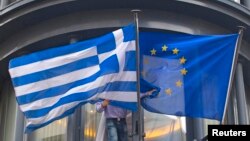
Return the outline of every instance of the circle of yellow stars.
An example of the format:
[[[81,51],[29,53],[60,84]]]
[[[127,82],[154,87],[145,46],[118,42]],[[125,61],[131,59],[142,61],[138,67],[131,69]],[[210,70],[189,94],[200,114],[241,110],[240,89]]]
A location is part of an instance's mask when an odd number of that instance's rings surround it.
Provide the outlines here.
[[[180,59],[179,57],[179,62],[182,66],[183,65],[187,62],[187,60],[183,55]],[[186,68],[182,68],[180,71],[181,75],[185,76],[186,74],[187,76],[188,70]],[[160,51],[164,52],[167,52],[169,48],[165,43],[161,48],[162,50]],[[175,48],[171,50],[172,52],[172,54],[177,55],[179,54],[180,50],[177,48]],[[180,80],[179,80],[175,82],[176,87],[181,87],[183,86],[183,82]],[[165,93],[168,95],[172,95],[172,91],[173,92],[171,88],[167,88],[166,90],[165,88]],[[154,47],[151,51],[150,49],[151,56],[155,56],[157,52],[157,51]],[[145,62],[143,63],[148,64],[148,61],[147,63]]]

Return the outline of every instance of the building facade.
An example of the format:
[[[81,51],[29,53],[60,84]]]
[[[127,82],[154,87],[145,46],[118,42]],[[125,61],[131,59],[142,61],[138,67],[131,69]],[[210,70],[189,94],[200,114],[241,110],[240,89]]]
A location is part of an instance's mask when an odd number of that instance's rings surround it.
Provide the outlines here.
[[[158,0],[154,1],[148,0],[128,0],[124,1],[108,0],[104,1],[92,0],[0,0],[0,141],[95,141],[98,129],[101,118],[101,114],[96,113],[94,105],[86,105],[76,110],[74,114],[70,116],[55,122],[30,134],[24,134],[25,119],[18,107],[8,71],[8,63],[10,59],[33,52],[53,47],[68,44],[102,35],[133,22],[133,18],[132,9],[139,9],[143,11],[139,13],[139,21],[140,31],[156,31],[173,32],[193,34],[224,34],[237,33],[239,29],[238,26],[244,26],[245,28],[242,43],[240,48],[235,77],[232,92],[228,100],[228,107],[226,115],[226,124],[249,124],[250,108],[250,12],[250,0]],[[218,124],[218,122],[212,120],[184,118],[155,114],[144,111],[144,117],[145,141],[161,141],[172,140],[176,141],[185,140],[190,141],[202,139],[207,133],[207,124]],[[135,134],[135,121],[138,119],[136,113],[131,113],[128,117],[130,140],[137,141],[139,136]]]

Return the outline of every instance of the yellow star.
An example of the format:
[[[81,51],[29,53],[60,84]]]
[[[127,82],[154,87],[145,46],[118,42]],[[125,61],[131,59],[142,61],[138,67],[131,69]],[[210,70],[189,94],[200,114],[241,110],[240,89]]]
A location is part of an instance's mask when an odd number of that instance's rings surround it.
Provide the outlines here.
[[[167,51],[167,48],[169,48],[165,45],[162,46],[162,51]]]
[[[171,95],[172,94],[172,90],[169,88],[165,90],[165,92],[167,95]]]
[[[176,83],[177,88],[178,87],[181,87],[182,85],[182,83],[179,79]]]
[[[144,64],[149,64],[149,60],[148,59],[144,59]]]
[[[185,64],[186,60],[187,61],[185,57],[184,59],[184,55],[183,57],[179,59],[180,63],[181,64]]]
[[[171,50],[174,52],[172,53],[177,55],[179,51],[176,47],[175,49]]]
[[[188,71],[184,68],[182,70],[181,68],[181,73],[182,75],[186,75]]]
[[[156,50],[154,48],[150,51],[151,53],[151,55],[156,55]]]

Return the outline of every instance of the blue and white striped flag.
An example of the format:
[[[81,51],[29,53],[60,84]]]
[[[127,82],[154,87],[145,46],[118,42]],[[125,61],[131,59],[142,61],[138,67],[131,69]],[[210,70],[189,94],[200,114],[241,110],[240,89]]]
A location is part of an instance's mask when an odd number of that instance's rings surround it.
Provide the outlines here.
[[[9,71],[15,91],[17,100],[21,110],[26,117],[27,121],[26,131],[27,133],[44,126],[56,120],[64,117],[74,112],[75,108],[86,103],[99,98],[114,100],[114,104],[132,110],[136,110],[136,104],[137,100],[136,91],[136,65],[135,38],[134,25],[130,25],[101,37],[64,46],[53,48],[12,59],[9,64]]]

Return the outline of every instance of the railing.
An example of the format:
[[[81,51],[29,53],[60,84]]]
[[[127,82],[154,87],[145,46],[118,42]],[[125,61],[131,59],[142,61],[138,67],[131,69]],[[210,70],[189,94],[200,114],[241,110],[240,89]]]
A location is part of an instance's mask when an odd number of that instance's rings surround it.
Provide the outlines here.
[[[6,12],[3,11],[10,11],[18,7],[28,3],[30,2],[37,1],[35,0],[0,0],[0,15]],[[250,0],[223,0],[225,2],[227,1],[231,1],[242,5],[246,8],[250,9]],[[222,1],[222,0],[218,0],[218,1]]]
[[[22,1],[20,0],[0,0],[0,8],[2,9],[8,6],[9,5],[19,1]]]
[[[9,12],[7,11],[12,11],[13,9],[17,9],[16,8],[29,3],[35,1],[40,1],[38,0],[0,0],[0,16],[3,15],[3,14]]]
[[[20,1],[28,1],[26,0],[0,0],[0,9],[3,9]],[[233,1],[237,3],[245,5],[245,3],[248,3],[246,2],[250,0],[227,0],[229,1]]]

